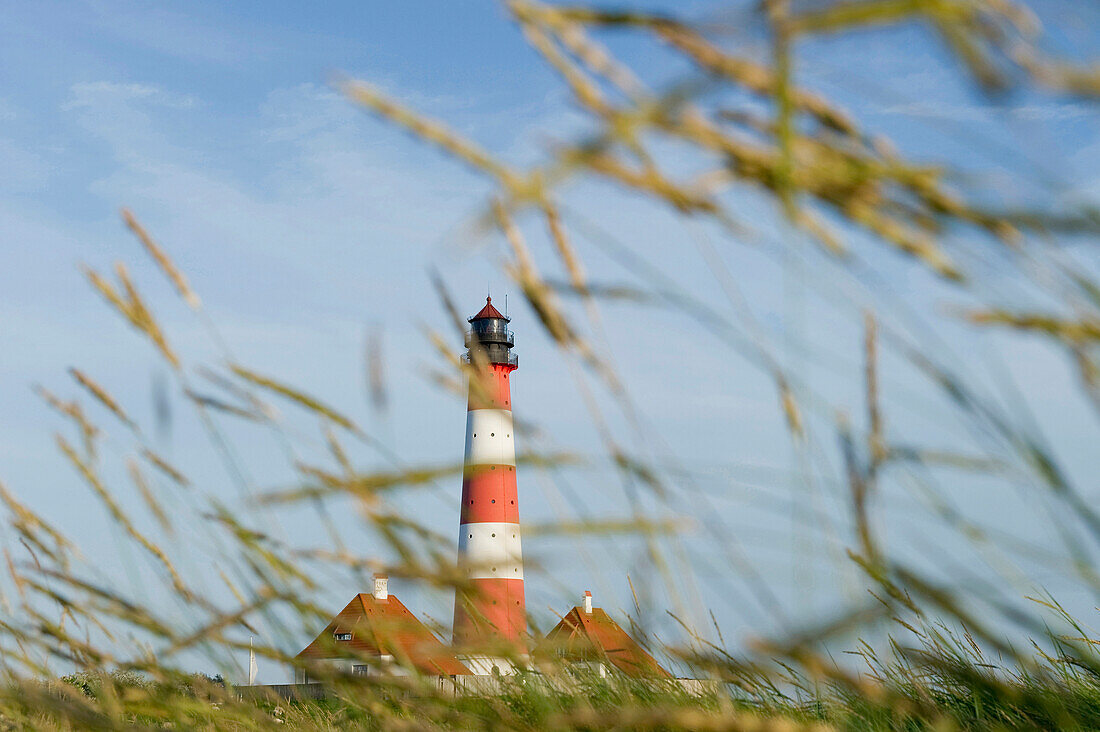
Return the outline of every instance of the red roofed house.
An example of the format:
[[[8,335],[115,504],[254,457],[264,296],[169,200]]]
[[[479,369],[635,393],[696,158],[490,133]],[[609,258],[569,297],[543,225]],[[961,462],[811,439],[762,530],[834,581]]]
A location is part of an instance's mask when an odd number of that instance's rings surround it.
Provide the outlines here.
[[[630,677],[672,679],[671,675],[617,623],[602,608],[593,608],[591,592],[585,591],[584,606],[574,606],[546,636],[546,642],[560,657],[573,662],[588,665],[598,672],[601,677],[606,677],[609,665]]]
[[[311,682],[309,667],[323,664],[329,672],[336,671],[353,674],[404,673],[410,667],[421,673],[431,675],[463,675],[471,673],[441,641],[394,596],[388,593],[388,579],[376,574],[373,594],[358,593],[314,641],[296,656],[296,661],[305,662],[295,668],[295,683]]]

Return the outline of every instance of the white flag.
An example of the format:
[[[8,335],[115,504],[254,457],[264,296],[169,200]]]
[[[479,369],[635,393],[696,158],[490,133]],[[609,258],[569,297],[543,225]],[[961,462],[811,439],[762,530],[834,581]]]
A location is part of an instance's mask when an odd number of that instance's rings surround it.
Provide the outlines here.
[[[252,638],[250,636],[250,656],[249,660],[248,683],[249,686],[254,685],[257,673],[257,664],[253,646]]]

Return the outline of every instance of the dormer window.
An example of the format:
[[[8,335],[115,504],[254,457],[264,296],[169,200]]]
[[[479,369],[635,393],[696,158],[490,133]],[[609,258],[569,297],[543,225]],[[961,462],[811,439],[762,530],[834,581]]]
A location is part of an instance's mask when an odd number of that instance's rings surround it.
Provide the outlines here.
[[[337,632],[333,635],[336,641],[352,641],[352,633],[348,632]]]

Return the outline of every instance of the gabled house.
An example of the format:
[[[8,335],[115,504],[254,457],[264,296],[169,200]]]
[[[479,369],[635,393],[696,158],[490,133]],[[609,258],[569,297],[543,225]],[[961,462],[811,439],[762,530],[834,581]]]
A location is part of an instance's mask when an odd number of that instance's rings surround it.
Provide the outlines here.
[[[593,607],[591,591],[586,591],[583,606],[574,606],[547,635],[545,642],[548,650],[569,663],[585,665],[603,677],[613,668],[629,677],[671,679],[672,675],[658,664],[656,660],[601,608]]]
[[[441,641],[394,596],[388,593],[388,578],[376,574],[374,592],[357,594],[314,640],[296,656],[295,683],[307,683],[314,677],[309,670],[323,667],[328,673],[339,672],[351,674],[404,673],[410,668],[427,675],[463,675],[471,673]]]

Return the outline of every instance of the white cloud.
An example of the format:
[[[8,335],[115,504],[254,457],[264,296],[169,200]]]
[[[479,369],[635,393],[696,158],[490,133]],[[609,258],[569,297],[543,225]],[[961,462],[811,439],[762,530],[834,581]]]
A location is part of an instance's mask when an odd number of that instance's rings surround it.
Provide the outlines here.
[[[199,18],[197,13],[173,10],[165,4],[149,3],[93,3],[86,7],[90,11],[83,19],[103,35],[122,43],[140,46],[158,53],[190,61],[221,64],[238,64],[269,56],[278,51],[278,45],[265,39],[255,28],[235,27],[230,17],[226,16],[205,20]]]
[[[1097,117],[1100,113],[1100,109],[1093,105],[1074,103],[1070,104],[1032,105],[1013,107],[1008,110],[1011,115],[1019,119],[1039,121],[1057,121],[1087,117]]]
[[[882,114],[960,121],[987,121],[997,118],[1006,118],[1031,121],[1062,121],[1100,115],[1100,110],[1092,106],[1074,103],[1014,106],[1004,105],[981,105],[917,102],[882,107],[878,111]]]
[[[383,267],[396,275],[372,285],[372,289],[392,296],[409,277],[423,277],[423,253],[438,241],[439,233],[467,215],[479,189],[460,165],[441,164],[438,153],[357,109],[338,93],[321,85],[307,84],[274,90],[254,112],[219,120],[216,110],[204,108],[204,125],[218,125],[222,132],[216,139],[194,134],[189,112],[177,96],[151,85],[96,82],[74,86],[66,108],[80,129],[79,140],[98,155],[88,189],[102,200],[104,211],[126,206],[134,209],[188,270],[193,267],[196,287],[229,293],[225,305],[251,310],[266,292],[288,291],[296,307],[278,317],[308,317],[313,309],[362,299],[362,274]]]
[[[195,107],[198,101],[194,96],[172,93],[154,85],[134,83],[121,83],[106,81],[76,83],[71,87],[69,99],[61,106],[63,110],[68,111],[79,108],[93,106],[106,100],[139,100],[157,106],[175,109],[185,109]]]
[[[4,97],[0,97],[0,121],[12,121],[16,119],[18,115],[14,104]]]
[[[0,190],[22,193],[41,190],[45,185],[49,177],[50,165],[36,153],[19,145],[7,138],[0,138],[0,171],[4,171],[0,178]]]

